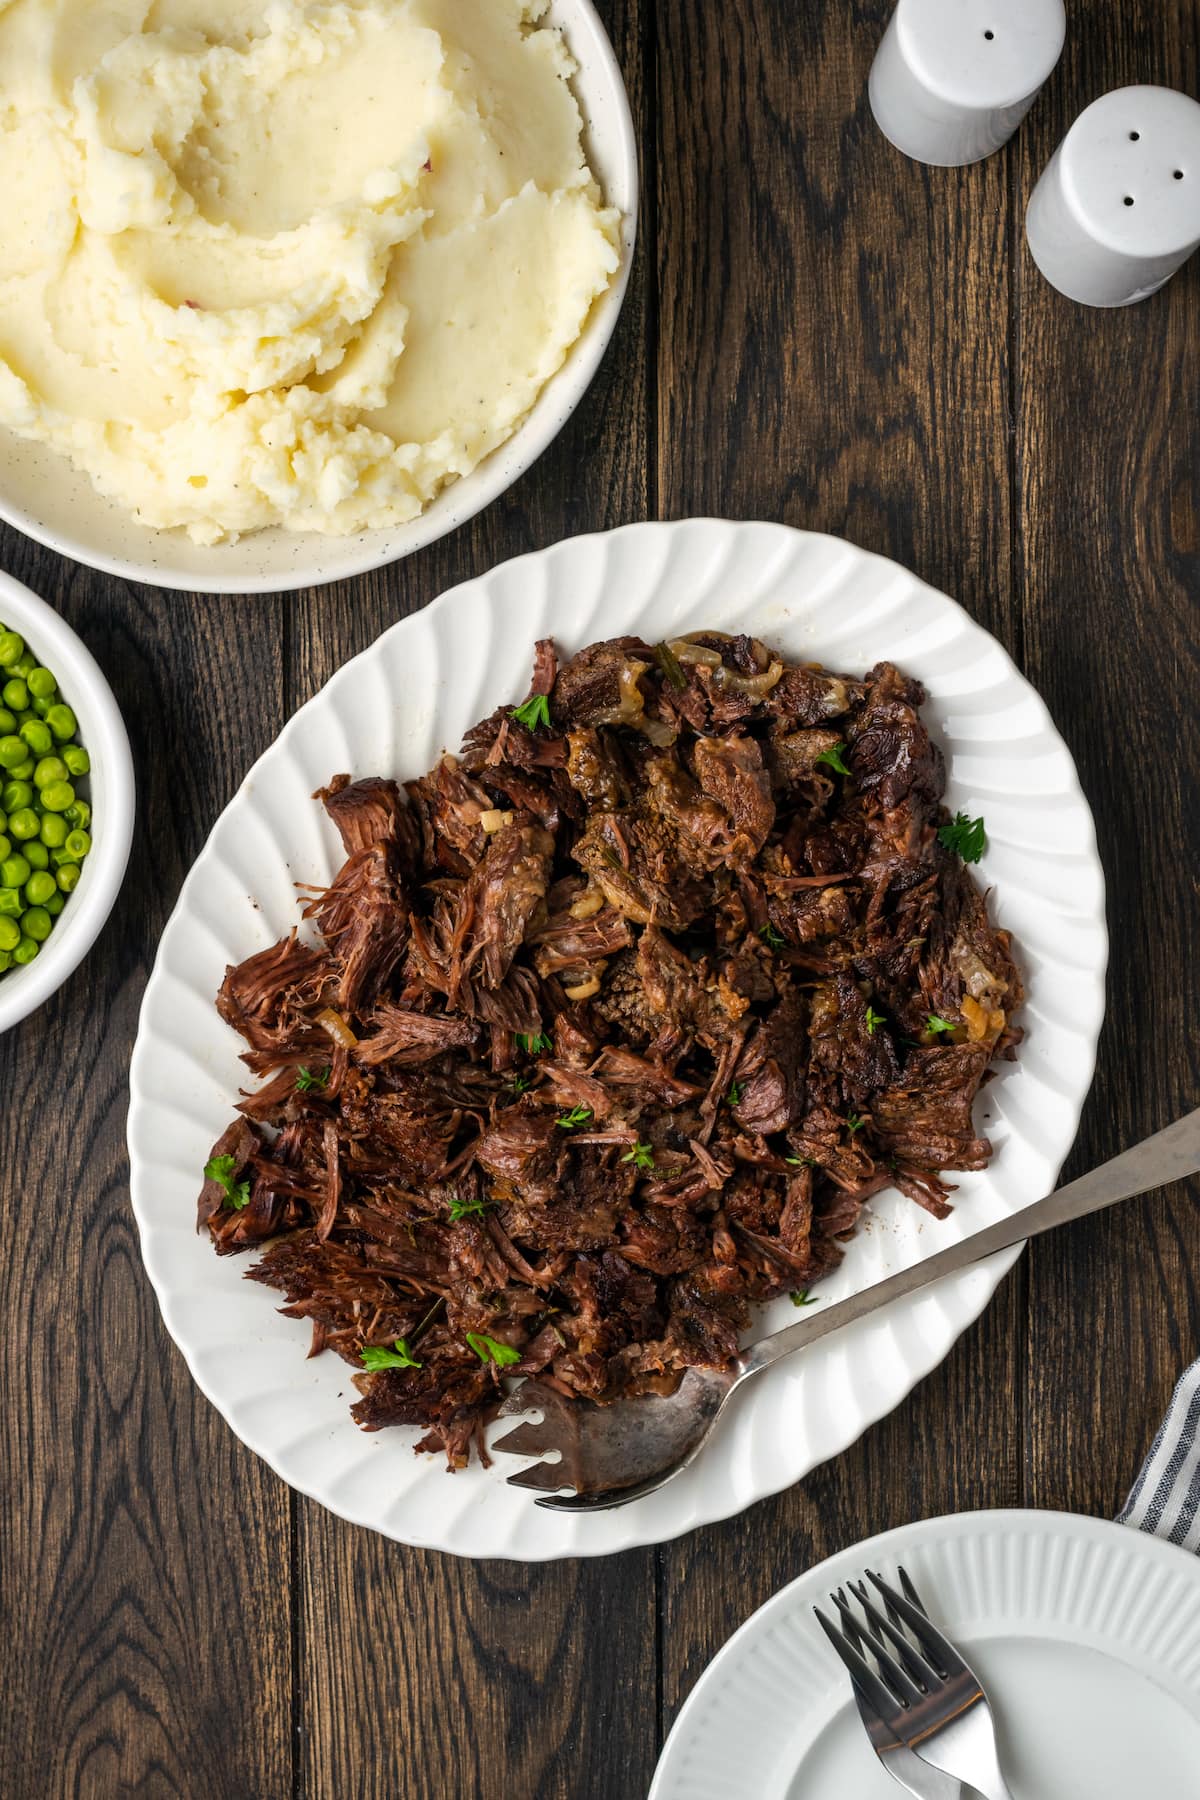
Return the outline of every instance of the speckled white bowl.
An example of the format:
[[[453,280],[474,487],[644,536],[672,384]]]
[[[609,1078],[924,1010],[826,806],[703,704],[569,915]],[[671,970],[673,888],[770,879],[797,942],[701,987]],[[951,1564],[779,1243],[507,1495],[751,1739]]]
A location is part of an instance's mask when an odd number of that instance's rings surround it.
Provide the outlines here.
[[[135,782],[129,742],[118,706],[104,675],[84,644],[54,609],[8,575],[0,571],[0,620],[6,628],[19,632],[35,655],[57,676],[62,697],[77,715],[80,739],[92,761],[87,783],[93,814],[93,849],[83,862],[81,877],[35,961],[0,974],[0,1034],[26,1017],[63,984],[87,954],[113,908],[129,858],[135,809]]]
[[[122,507],[103,497],[59,453],[0,429],[0,517],[61,554],[111,574],[165,588],[245,594],[296,589],[351,577],[401,558],[448,533],[492,503],[533,464],[565,424],[591,382],[614,329],[627,286],[635,240],[638,193],[637,147],[627,94],[612,46],[590,0],[552,0],[544,22],[562,28],[579,71],[572,84],[584,119],[585,147],[607,201],[622,213],[621,264],[612,284],[594,304],[581,336],[516,433],[467,476],[447,487],[418,518],[404,525],[341,537],[274,528],[250,534],[233,544],[197,546],[181,531],[157,531],[138,524]]]

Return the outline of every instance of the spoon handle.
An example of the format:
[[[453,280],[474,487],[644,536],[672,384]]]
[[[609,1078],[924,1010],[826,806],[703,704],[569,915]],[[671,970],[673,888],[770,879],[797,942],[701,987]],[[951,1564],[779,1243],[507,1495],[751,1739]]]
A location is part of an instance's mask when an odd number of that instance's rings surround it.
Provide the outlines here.
[[[745,1348],[739,1359],[739,1378],[752,1373],[903,1296],[909,1295],[986,1257],[1053,1228],[1200,1171],[1200,1112],[1198,1108],[1168,1127],[1037,1202],[919,1262],[832,1305],[820,1307],[789,1326]]]

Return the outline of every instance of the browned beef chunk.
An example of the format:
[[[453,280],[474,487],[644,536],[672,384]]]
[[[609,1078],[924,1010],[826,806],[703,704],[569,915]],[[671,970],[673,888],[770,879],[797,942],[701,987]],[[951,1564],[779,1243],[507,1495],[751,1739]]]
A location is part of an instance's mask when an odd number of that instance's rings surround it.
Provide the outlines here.
[[[559,670],[550,699],[553,722],[564,729],[616,723],[634,724],[643,716],[644,700],[639,680],[653,662],[653,652],[639,639],[630,637],[610,640],[584,648]]]
[[[502,984],[534,918],[544,907],[554,842],[550,834],[537,825],[515,821],[492,834],[486,852],[462,890],[456,929],[456,956],[450,998],[453,1005],[464,982],[472,980],[491,990]]]
[[[317,794],[337,828],[347,855],[370,848],[374,844],[392,840],[403,849],[405,866],[411,867],[420,851],[420,825],[409,812],[396,781],[371,776],[352,783],[347,775],[339,775]]]
[[[775,821],[775,806],[758,742],[750,736],[738,735],[724,738],[708,737],[697,740],[694,753],[695,770],[702,789],[719,803],[728,817],[725,851],[734,862],[751,862],[762,849]]]
[[[917,710],[926,697],[922,685],[904,678],[891,664],[882,664],[868,673],[868,695],[853,732],[850,763],[859,790],[877,799],[882,807],[890,811],[911,795],[916,802],[928,807],[940,799],[944,786],[944,768],[940,751],[933,744]]]
[[[375,1027],[371,1036],[360,1039],[355,1051],[356,1060],[367,1066],[388,1062],[401,1066],[416,1066],[447,1050],[474,1045],[479,1036],[479,1026],[469,1020],[442,1015],[420,1013],[381,1001],[365,1022],[366,1027]]]

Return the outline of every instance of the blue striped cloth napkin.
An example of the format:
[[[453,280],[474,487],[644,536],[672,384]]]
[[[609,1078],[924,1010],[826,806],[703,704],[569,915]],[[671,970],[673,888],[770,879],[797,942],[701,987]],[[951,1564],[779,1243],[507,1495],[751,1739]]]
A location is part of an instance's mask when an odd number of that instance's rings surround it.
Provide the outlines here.
[[[1166,1415],[1147,1458],[1116,1521],[1160,1536],[1190,1551],[1200,1553],[1200,1359],[1185,1370],[1176,1387]]]

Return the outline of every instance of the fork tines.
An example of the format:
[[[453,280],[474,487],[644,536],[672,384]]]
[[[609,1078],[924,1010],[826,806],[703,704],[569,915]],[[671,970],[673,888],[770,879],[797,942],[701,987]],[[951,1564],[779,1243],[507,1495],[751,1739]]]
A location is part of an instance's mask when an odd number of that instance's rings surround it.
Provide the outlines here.
[[[931,1623],[905,1570],[898,1571],[900,1591],[868,1569],[867,1576],[883,1602],[883,1611],[876,1605],[863,1580],[847,1584],[863,1615],[860,1620],[842,1588],[830,1595],[841,1625],[836,1625],[818,1608],[813,1608],[820,1625],[871,1708],[885,1718],[898,1707],[913,1708],[950,1678],[967,1673],[965,1664],[942,1633]]]

